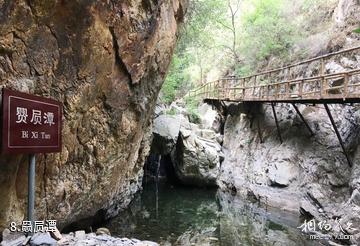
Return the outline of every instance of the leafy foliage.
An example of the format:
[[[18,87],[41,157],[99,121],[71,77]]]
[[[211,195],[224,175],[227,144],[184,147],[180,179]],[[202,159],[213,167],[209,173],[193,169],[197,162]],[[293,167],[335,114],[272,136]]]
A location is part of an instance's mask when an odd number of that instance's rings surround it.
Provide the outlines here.
[[[185,100],[186,109],[188,113],[188,117],[190,122],[197,124],[201,123],[201,119],[198,113],[197,109],[200,102],[195,98],[186,97]]]
[[[295,26],[282,14],[283,2],[282,0],[253,0],[252,2],[254,7],[252,11],[243,15],[243,28],[241,53],[243,56],[248,67],[247,70],[249,70],[249,66],[255,69],[257,62],[267,59],[271,55],[284,55],[293,44],[296,37]]]
[[[300,28],[302,20],[297,21],[289,10],[292,6],[291,1],[279,0],[192,0],[186,21],[180,36],[172,62],[161,93],[163,99],[166,103],[170,103],[178,98],[183,97],[192,87],[221,77],[230,75],[245,76],[255,72],[273,55],[277,56],[281,62],[286,62],[290,59],[288,53],[289,48],[306,33]],[[308,14],[308,9],[315,7],[313,3],[325,5],[323,0],[304,0],[298,11]]]
[[[219,43],[220,36],[219,33],[218,22],[219,18],[223,19],[222,15],[226,12],[226,1],[222,0],[192,0],[190,3],[188,18],[186,21],[177,44],[176,50],[167,76],[161,92],[162,98],[166,103],[170,103],[178,97],[182,97],[195,83],[204,79],[204,75],[208,73],[212,66],[209,61],[214,59],[215,50],[223,49]]]
[[[189,57],[183,55],[181,56],[177,54],[176,53],[173,57],[172,63],[171,63],[169,72],[165,82],[162,88],[162,99],[165,103],[169,104],[173,101],[174,101],[178,92],[186,89],[189,84],[188,85],[189,79],[189,75],[183,72],[185,68],[189,63]]]
[[[195,124],[199,124],[201,123],[201,119],[197,112],[195,111],[189,111],[188,113],[188,117],[190,122]]]
[[[353,31],[355,33],[359,33],[360,35],[360,28],[358,28]]]

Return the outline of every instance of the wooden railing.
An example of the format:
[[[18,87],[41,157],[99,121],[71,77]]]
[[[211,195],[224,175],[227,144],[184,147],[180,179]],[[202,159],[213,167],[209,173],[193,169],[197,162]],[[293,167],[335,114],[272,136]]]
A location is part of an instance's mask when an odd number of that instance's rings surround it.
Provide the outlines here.
[[[206,83],[189,92],[187,96],[192,97],[197,97],[201,99],[209,99],[229,101],[261,101],[265,102],[274,101],[295,101],[299,100],[304,101],[309,100],[332,99],[343,99],[344,101],[349,98],[360,98],[360,46],[332,53],[276,69],[266,71],[245,77],[227,77]],[[340,66],[334,62],[335,60],[343,64]]]

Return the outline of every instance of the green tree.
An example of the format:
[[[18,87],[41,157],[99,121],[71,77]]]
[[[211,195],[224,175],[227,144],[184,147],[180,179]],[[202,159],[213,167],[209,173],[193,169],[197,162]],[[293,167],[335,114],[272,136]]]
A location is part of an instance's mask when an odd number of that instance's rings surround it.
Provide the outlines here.
[[[252,12],[244,14],[243,19],[242,43],[241,52],[249,65],[256,66],[257,62],[266,59],[271,55],[277,55],[279,56],[284,55],[293,44],[296,37],[296,29],[285,15],[282,14],[283,0],[251,0],[254,7]]]
[[[222,47],[219,41],[222,37],[218,30],[219,19],[223,19],[227,9],[226,1],[220,0],[195,0],[191,1],[184,27],[180,35],[172,62],[163,86],[161,93],[162,98],[166,103],[170,103],[178,97],[182,96],[195,84],[203,83],[206,79],[204,75],[208,73],[213,67],[211,61],[216,59],[213,54],[220,52]]]

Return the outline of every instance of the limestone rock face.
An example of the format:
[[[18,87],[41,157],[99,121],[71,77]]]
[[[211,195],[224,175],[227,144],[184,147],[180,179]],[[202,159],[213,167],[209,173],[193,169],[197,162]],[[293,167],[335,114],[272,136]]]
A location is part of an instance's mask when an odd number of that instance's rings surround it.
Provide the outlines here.
[[[200,137],[195,134],[194,130],[183,128],[181,128],[175,151],[172,156],[172,160],[176,174],[181,182],[188,185],[211,186],[216,186],[216,182],[219,175],[220,168],[220,164],[223,159],[223,157],[220,144],[213,140]]]
[[[150,121],[154,108],[155,102],[173,52],[178,24],[183,20],[186,4],[185,0],[155,1],[128,0],[124,1],[89,1],[85,0],[71,1],[50,0],[46,1],[0,1],[0,86],[48,97],[56,99],[64,103],[63,146],[62,152],[58,154],[37,154],[36,209],[37,220],[56,219],[60,227],[80,219],[94,215],[99,210],[106,210],[108,215],[115,214],[118,210],[127,205],[141,184],[142,166],[149,149]],[[27,156],[7,156],[1,155],[0,160],[0,230],[9,226],[10,221],[20,222],[25,219],[25,211],[27,191]]]
[[[151,175],[156,176],[163,169],[172,170],[170,175],[174,175],[177,181],[185,185],[204,186],[217,186],[216,181],[219,175],[220,165],[224,158],[221,148],[221,144],[223,140],[221,134],[216,132],[221,128],[221,115],[209,105],[205,104],[201,106],[202,113],[198,114],[202,123],[196,124],[190,122],[188,117],[189,113],[182,101],[176,101],[163,110],[163,114],[159,113],[155,113],[153,132],[153,139],[151,147],[151,153],[157,157],[150,156],[147,163],[146,167]],[[157,159],[160,154],[162,158],[169,158],[169,161],[160,162],[160,167]],[[168,115],[166,112],[176,113],[176,115]]]
[[[321,106],[300,106],[300,110],[315,133],[315,137],[311,136],[291,105],[277,104],[276,110],[284,143],[281,143],[278,137],[275,122],[270,106],[265,106],[261,109],[257,109],[260,113],[251,120],[254,116],[240,112],[236,115],[229,115],[226,122],[223,148],[225,156],[218,184],[224,190],[235,191],[239,195],[246,198],[254,198],[267,205],[281,209],[314,216],[320,220],[328,217],[337,216],[342,217],[345,224],[349,221],[355,225],[360,211],[358,203],[359,185],[358,171],[360,162],[359,145],[360,128],[358,122],[359,106],[331,106],[331,110],[343,139],[352,159],[354,166],[350,169],[325,111]],[[251,127],[251,121],[256,122],[258,117],[260,120],[264,143],[260,143],[259,135],[256,126]]]
[[[222,130],[221,129],[222,121],[221,116],[216,110],[212,109],[211,105],[204,103],[198,108],[198,112],[201,119],[201,124],[203,128],[207,129],[211,129],[218,133]]]
[[[360,144],[360,108],[358,104],[350,105],[329,105],[330,109],[353,165],[349,166],[323,105],[307,106],[298,104],[298,108],[316,136],[311,137],[309,132],[291,104],[279,103],[275,106],[283,142],[282,144],[279,139],[273,114],[271,107],[265,104],[249,107],[248,103],[238,106],[229,103],[226,109],[228,113],[225,125],[223,150],[225,155],[218,184],[222,188],[243,197],[254,199],[266,205],[315,217],[319,221],[327,219],[334,229],[330,234],[337,235],[338,222],[342,225],[352,224],[356,231],[348,231],[353,237],[350,244],[359,245],[360,241],[359,224],[360,208],[359,204]],[[320,50],[314,42],[307,42],[306,48],[317,50],[312,56],[317,56],[320,52],[324,54],[352,47],[359,46],[359,36],[352,31],[358,27],[359,19],[359,1],[353,0],[339,0],[336,10],[334,6],[332,29],[328,31],[330,40],[325,40]],[[329,58],[325,63],[325,70],[329,73],[343,71],[349,69],[358,69],[360,65],[360,59],[358,51],[342,57]],[[318,71],[311,65],[294,70],[294,77],[310,77]],[[336,86],[345,83],[341,80],[333,80],[329,86]],[[261,143],[257,125],[259,121],[263,142]],[[359,82],[359,78],[354,78],[353,83]],[[335,88],[332,93],[340,93]],[[337,223],[334,218],[340,218]]]

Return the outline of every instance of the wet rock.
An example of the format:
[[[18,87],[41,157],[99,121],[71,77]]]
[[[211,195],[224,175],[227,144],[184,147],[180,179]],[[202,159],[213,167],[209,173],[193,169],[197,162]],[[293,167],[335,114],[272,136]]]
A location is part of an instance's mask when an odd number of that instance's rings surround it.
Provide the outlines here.
[[[176,242],[176,245],[197,245],[201,246],[216,245],[218,244],[218,239],[212,236],[215,235],[216,227],[214,227],[208,226],[210,227],[196,230],[190,230],[186,231],[183,235],[178,238]]]

